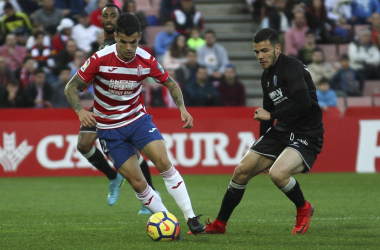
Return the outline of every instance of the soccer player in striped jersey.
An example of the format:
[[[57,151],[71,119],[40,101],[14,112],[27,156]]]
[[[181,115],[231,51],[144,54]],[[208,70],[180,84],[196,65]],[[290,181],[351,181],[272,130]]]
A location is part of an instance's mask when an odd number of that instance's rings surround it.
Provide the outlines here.
[[[118,199],[119,195],[119,191],[124,179],[121,175],[116,172],[108,163],[99,149],[94,146],[97,137],[96,127],[89,127],[81,126],[79,134],[77,147],[79,152],[80,152],[88,159],[90,163],[107,176],[110,181],[109,189],[110,189],[107,199],[110,206],[114,205]],[[110,2],[102,9],[102,23],[104,30],[104,36],[105,38],[99,49],[100,50],[111,45],[116,43],[114,36],[114,32],[117,18],[121,13],[120,8]],[[150,186],[154,189],[153,186],[148,164],[138,153],[140,166],[145,178]],[[151,213],[143,204],[138,214],[149,214]],[[89,111],[93,112],[93,106]]]
[[[118,172],[128,181],[135,191],[137,197],[151,212],[168,211],[158,194],[147,183],[139,166],[136,148],[151,160],[162,175],[167,189],[183,213],[190,230],[194,234],[202,233],[206,228],[199,221],[199,216],[195,216],[185,183],[180,174],[170,161],[168,157],[167,150],[162,135],[152,121],[152,117],[145,111],[142,92],[142,81],[147,77],[151,77],[168,88],[174,102],[180,111],[180,117],[184,123],[183,128],[190,129],[193,125],[193,119],[186,109],[181,91],[178,85],[161,66],[154,57],[144,50],[138,47],[138,43],[141,38],[141,31],[140,24],[135,15],[124,13],[117,18],[114,36],[117,43],[95,53],[85,62],[66,86],[65,93],[70,104],[77,114],[82,125],[88,127],[97,126],[97,132],[104,152],[110,155]],[[83,108],[80,101],[78,92],[88,86],[93,81],[95,95],[93,112],[88,111]]]

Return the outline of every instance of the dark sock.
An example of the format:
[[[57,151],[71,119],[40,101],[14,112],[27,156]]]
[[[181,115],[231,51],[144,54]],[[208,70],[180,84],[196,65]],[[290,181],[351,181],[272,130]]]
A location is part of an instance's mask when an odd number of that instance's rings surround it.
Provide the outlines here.
[[[246,188],[247,184],[241,185],[236,183],[232,180],[231,180],[222,202],[222,204],[219,213],[217,217],[220,221],[227,222],[236,206],[239,204],[242,198]]]
[[[87,158],[90,163],[100,171],[106,175],[109,180],[112,180],[116,178],[117,176],[117,172],[110,166],[102,153],[99,149],[95,147],[95,151],[93,155],[88,158]]]
[[[298,208],[302,207],[306,202],[299,184],[297,180],[296,183],[294,187],[289,191],[284,194],[296,205],[297,209]]]
[[[140,167],[145,178],[147,182],[153,189],[154,191],[155,189],[153,186],[153,185],[150,172],[149,167],[146,161],[145,160],[144,158],[140,165]],[[141,155],[140,157],[142,157]]]

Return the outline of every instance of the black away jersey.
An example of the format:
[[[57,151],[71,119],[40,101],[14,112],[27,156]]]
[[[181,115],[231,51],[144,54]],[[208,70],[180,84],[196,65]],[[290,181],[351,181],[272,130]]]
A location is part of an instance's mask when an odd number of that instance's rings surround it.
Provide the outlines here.
[[[104,48],[114,44],[116,43],[116,39],[115,41],[114,36],[111,37],[107,39],[104,39],[103,43],[100,45],[99,50],[104,49]]]
[[[308,89],[311,102],[311,108],[299,114],[287,117],[279,118],[275,125],[276,129],[297,133],[319,132],[323,131],[322,116],[322,112],[318,103],[316,92],[316,88],[307,67],[295,58],[280,54],[274,66],[264,71],[262,75],[261,82],[264,95],[264,99],[263,103],[264,109],[268,108],[267,111],[271,112],[276,110],[279,111],[284,109],[290,105],[294,100],[294,93],[302,89]]]

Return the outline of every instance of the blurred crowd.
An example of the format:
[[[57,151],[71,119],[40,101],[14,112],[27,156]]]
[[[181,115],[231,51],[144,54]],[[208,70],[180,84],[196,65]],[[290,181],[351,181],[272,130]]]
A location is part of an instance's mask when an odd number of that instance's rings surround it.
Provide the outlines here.
[[[187,106],[246,106],[246,92],[243,83],[238,79],[236,66],[230,63],[228,52],[217,40],[217,33],[213,30],[204,28],[204,18],[193,0],[0,0],[1,31],[0,40],[0,107],[70,107],[64,95],[65,85],[87,58],[97,51],[104,38],[101,16],[103,7],[108,3],[114,3],[124,12],[133,13],[139,18],[143,34],[139,45],[156,57],[161,64],[179,84],[183,92]],[[349,96],[362,96],[367,80],[380,80],[380,0],[246,0],[246,6],[239,11],[253,14],[251,19],[263,28],[269,27],[275,29],[279,34],[283,53],[298,58],[307,66],[318,89],[318,96],[321,101],[321,107],[327,110],[329,106],[336,105],[336,94],[334,90]],[[156,107],[174,107],[167,89],[148,78],[144,83],[144,94],[146,105]],[[93,87],[89,86],[80,95],[83,100],[93,100]],[[149,27],[157,26],[159,30],[153,40],[149,38]],[[154,6],[158,6],[156,11],[148,11]]]

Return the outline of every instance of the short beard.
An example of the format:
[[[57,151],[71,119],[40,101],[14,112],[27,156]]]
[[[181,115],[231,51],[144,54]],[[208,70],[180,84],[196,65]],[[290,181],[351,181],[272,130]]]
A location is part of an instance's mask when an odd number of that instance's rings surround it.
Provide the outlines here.
[[[109,34],[113,34],[115,30],[110,30],[104,29],[105,33]]]

